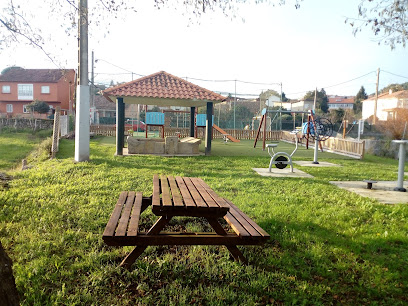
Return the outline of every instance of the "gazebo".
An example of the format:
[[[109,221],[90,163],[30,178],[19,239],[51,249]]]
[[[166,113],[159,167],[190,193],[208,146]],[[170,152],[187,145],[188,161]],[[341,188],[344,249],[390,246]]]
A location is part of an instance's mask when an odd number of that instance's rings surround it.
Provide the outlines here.
[[[205,154],[208,155],[211,151],[213,104],[225,101],[226,97],[218,94],[163,71],[161,71],[133,81],[109,88],[103,91],[104,95],[112,102],[116,101],[116,155],[123,155],[125,124],[125,104],[135,104],[165,106],[175,106],[190,107],[191,118],[193,119],[196,107],[206,106],[206,122],[205,145]],[[194,120],[190,120],[190,136],[194,138]]]

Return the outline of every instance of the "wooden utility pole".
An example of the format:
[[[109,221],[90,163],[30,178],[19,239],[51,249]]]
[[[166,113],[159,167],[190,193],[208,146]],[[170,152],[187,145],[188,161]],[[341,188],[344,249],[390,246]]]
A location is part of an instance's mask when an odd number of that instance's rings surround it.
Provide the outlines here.
[[[316,107],[317,93],[317,88],[316,86],[315,91],[314,102],[313,111],[316,111]]]
[[[376,92],[374,106],[373,123],[375,125],[377,121],[377,110],[378,94],[379,80],[380,68],[378,68],[377,71],[376,89]]]

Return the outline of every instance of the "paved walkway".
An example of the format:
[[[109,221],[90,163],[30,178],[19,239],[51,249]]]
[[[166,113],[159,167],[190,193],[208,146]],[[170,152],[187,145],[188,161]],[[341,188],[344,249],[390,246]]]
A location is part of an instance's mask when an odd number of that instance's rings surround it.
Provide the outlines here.
[[[319,161],[319,164],[314,164],[313,161],[294,161],[292,162],[300,166],[311,167],[341,167],[340,165],[334,164],[329,162]]]
[[[269,172],[269,168],[254,168],[252,169],[258,173],[258,174],[262,176],[273,177],[281,177],[302,178],[313,178],[313,176],[295,168],[294,169],[293,168],[294,172],[290,172],[290,166],[285,167],[287,168],[282,169],[278,169],[274,167],[272,168],[272,172]]]
[[[360,181],[331,181],[331,183],[341,188],[358,194],[365,197],[369,197],[377,200],[382,203],[387,204],[408,204],[408,192],[404,192],[392,191],[397,185],[397,181],[378,181],[378,183],[374,183],[372,189],[367,189],[367,183]],[[408,181],[404,181],[404,188],[408,188]]]

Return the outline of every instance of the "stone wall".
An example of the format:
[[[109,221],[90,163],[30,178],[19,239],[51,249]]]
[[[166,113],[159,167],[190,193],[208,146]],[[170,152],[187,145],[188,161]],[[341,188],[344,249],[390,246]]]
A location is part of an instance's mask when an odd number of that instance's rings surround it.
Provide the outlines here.
[[[26,118],[0,118],[0,129],[4,127],[9,127],[14,128],[18,130],[27,129],[38,130],[49,129],[53,129],[53,124],[54,120],[50,119],[46,119]]]
[[[400,158],[399,157],[399,144],[394,143],[390,140],[364,140],[365,142],[365,149],[366,153],[371,154],[382,157],[386,157],[396,159]],[[408,155],[407,153],[407,159],[405,160],[408,160]]]

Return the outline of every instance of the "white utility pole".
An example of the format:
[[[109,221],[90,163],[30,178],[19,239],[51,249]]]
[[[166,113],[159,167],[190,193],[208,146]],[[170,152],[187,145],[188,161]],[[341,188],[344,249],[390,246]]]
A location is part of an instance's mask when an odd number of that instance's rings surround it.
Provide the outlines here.
[[[78,44],[79,49],[78,72],[77,96],[76,111],[75,142],[75,161],[80,162],[89,160],[90,152],[90,95],[88,77],[88,9],[87,0],[79,0],[79,10],[78,21],[79,25]]]

